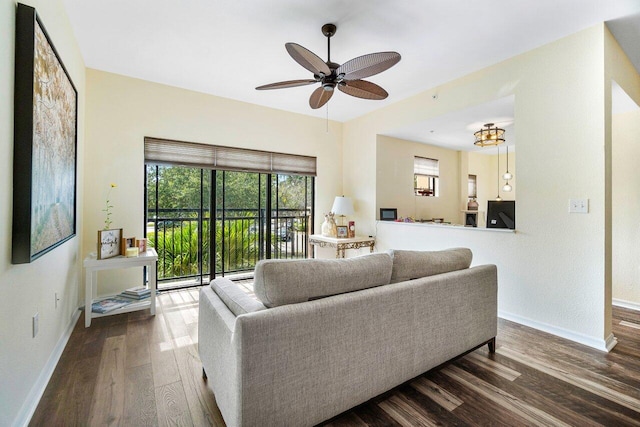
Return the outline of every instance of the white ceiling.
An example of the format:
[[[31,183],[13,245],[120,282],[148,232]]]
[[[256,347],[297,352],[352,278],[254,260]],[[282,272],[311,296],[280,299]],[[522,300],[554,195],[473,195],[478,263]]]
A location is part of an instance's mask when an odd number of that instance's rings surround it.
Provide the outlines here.
[[[297,42],[326,60],[326,39],[319,28],[328,21],[337,25],[337,33],[332,39],[332,60],[341,63],[363,54],[392,50],[399,52],[403,58],[396,66],[369,79],[385,88],[391,95],[384,101],[361,100],[339,92],[329,101],[329,117],[334,120],[345,121],[562,37],[607,20],[619,19],[640,11],[640,0],[544,0],[424,1],[352,0],[297,1],[291,0],[63,0],[87,67],[111,72],[312,116],[326,117],[326,109],[310,110],[308,99],[315,86],[256,92],[257,85],[286,80],[311,78],[311,74],[291,59],[284,48],[285,42]]]

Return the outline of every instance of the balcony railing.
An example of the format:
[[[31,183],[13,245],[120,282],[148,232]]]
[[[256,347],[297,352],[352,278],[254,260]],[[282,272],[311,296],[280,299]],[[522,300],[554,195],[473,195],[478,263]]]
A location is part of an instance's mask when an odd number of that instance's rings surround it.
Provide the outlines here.
[[[285,209],[274,210],[269,216],[264,209],[226,209],[216,211],[215,232],[215,275],[222,275],[252,271],[258,260],[265,258],[286,259],[308,257],[308,233],[310,221],[310,212],[305,210]],[[150,245],[158,251],[158,281],[161,288],[163,282],[193,281],[199,283],[206,283],[209,277],[210,261],[210,220],[208,211],[192,210],[158,209],[149,212],[147,227],[147,236]]]

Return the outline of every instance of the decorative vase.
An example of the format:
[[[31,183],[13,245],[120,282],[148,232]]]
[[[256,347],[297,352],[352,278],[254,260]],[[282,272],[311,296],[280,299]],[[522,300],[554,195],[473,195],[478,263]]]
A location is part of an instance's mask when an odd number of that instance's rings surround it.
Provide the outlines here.
[[[321,226],[321,232],[322,236],[329,237],[331,232],[331,227],[329,221],[329,216],[327,215],[325,215],[325,217],[324,221]]]
[[[472,198],[468,203],[468,207],[467,205],[468,210],[478,210],[478,206],[479,206],[475,198]]]

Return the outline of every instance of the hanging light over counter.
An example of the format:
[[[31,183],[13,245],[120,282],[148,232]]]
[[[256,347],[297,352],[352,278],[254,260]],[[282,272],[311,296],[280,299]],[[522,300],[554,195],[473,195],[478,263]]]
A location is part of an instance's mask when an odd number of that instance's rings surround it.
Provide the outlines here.
[[[506,192],[510,192],[512,191],[512,187],[509,182],[513,177],[513,174],[509,172],[509,155],[508,146],[506,146],[506,160],[507,164],[506,171],[503,175],[503,178],[506,182],[502,189]]]
[[[503,179],[507,181],[511,180],[513,177],[512,173],[509,172],[509,155],[508,146],[506,146],[506,171],[503,175]]]

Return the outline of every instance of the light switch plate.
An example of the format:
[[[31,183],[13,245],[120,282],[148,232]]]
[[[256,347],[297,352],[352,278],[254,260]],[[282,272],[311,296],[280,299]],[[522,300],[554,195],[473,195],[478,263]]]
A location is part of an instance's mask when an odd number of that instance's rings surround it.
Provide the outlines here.
[[[33,316],[32,320],[33,332],[33,338],[35,338],[37,336],[39,328],[39,313],[37,313]]]
[[[569,202],[569,213],[588,213],[588,203],[589,199],[570,199]]]

